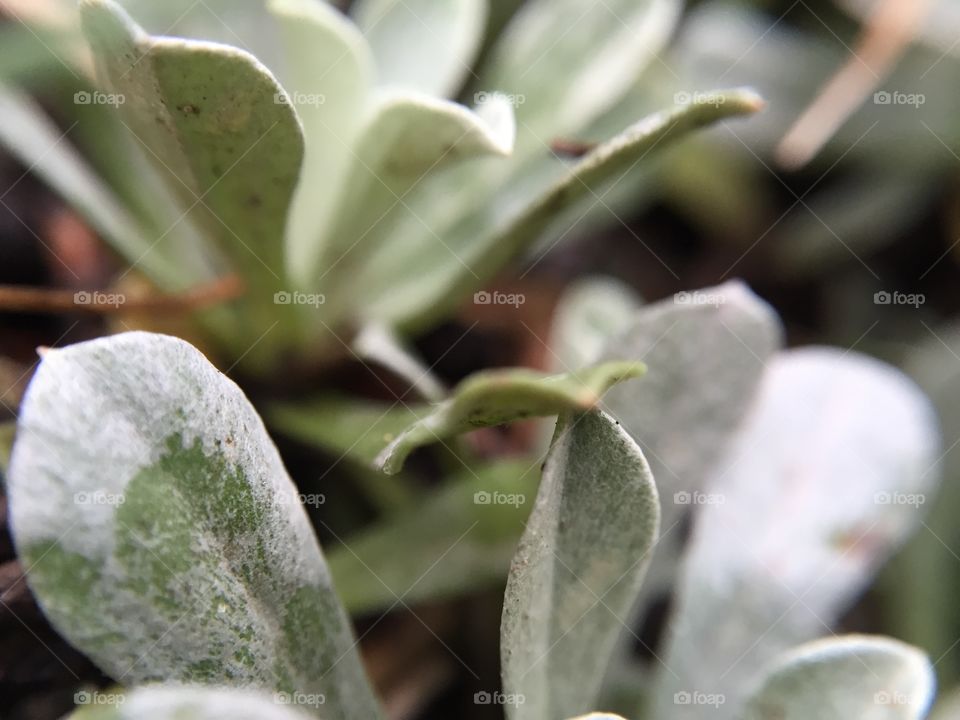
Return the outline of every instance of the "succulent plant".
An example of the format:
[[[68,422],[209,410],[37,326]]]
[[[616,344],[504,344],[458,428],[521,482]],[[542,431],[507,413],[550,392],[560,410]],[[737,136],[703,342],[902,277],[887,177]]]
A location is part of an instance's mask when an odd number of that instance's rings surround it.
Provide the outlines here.
[[[652,668],[631,667],[635,706],[614,708],[625,716],[669,718],[923,718],[934,694],[932,666],[922,652],[894,640],[863,636],[827,637],[837,620],[882,563],[922,520],[924,499],[936,488],[937,426],[929,401],[903,374],[875,360],[823,348],[782,351],[777,316],[739,283],[731,283],[642,307],[606,282],[577,288],[563,304],[552,345],[576,366],[562,377],[506,370],[473,379],[434,403],[431,414],[410,418],[386,454],[369,442],[355,460],[397,471],[405,449],[431,438],[438,442],[477,426],[533,416],[559,416],[538,481],[529,477],[540,461],[483,463],[451,446],[469,474],[347,544],[353,562],[324,558],[299,495],[262,423],[243,393],[187,342],[160,334],[127,333],[46,352],[22,406],[8,480],[12,528],[30,585],[54,626],[126,689],[110,691],[114,703],[80,707],[77,718],[321,717],[333,720],[382,716],[361,665],[346,611],[435,598],[507,579],[501,630],[502,688],[479,694],[475,702],[502,704],[510,720],[613,719],[623,716],[593,711],[613,704],[607,669],[651,588],[677,587],[671,630]],[[691,515],[695,531],[685,545],[677,528]],[[417,564],[431,559],[441,539],[449,548],[425,570]],[[357,579],[365,573],[381,594],[370,597]]]
[[[0,130],[0,139],[78,208],[128,262],[164,290],[183,290],[229,273],[239,274],[247,291],[236,305],[204,313],[202,321],[230,358],[262,371],[283,358],[343,354],[360,328],[377,327],[402,332],[422,329],[452,311],[512,260],[572,223],[568,212],[608,208],[607,191],[651,153],[693,130],[723,118],[752,113],[763,104],[753,92],[739,90],[706,94],[673,109],[599,135],[598,121],[627,91],[667,37],[679,7],[673,0],[616,3],[583,12],[576,2],[526,2],[476,69],[473,65],[484,35],[489,7],[481,0],[406,3],[386,0],[359,0],[350,19],[321,0],[272,0],[267,7],[216,5],[217,12],[257,19],[255,30],[219,34],[260,54],[208,41],[146,34],[113,0],[84,0],[79,4],[83,34],[93,56],[99,89],[79,92],[80,111],[93,113],[115,133],[113,168],[100,176],[69,148],[31,103],[10,88],[0,94],[10,124]],[[164,9],[131,0],[127,6],[165,28],[188,12],[173,3],[163,24]],[[557,44],[557,34],[574,12],[591,31]],[[557,141],[580,148],[572,162],[553,152]],[[447,99],[466,85],[472,108]]]

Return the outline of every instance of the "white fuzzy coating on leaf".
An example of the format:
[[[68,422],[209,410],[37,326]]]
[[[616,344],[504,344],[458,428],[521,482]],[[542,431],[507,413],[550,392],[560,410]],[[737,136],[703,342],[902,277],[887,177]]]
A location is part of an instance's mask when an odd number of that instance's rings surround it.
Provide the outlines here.
[[[9,477],[11,523],[16,543],[28,569],[28,580],[52,623],[111,676],[130,681],[230,682],[236,686],[350,697],[350,704],[334,705],[328,718],[369,718],[379,712],[366,684],[347,619],[332,590],[329,573],[301,501],[260,418],[241,391],[187,342],[139,331],[48,351],[25,396]]]
[[[930,659],[917,648],[889,638],[853,635],[816,640],[788,651],[779,657],[747,705],[745,720],[805,720],[810,717],[819,720],[920,720],[925,717],[933,699],[936,681]]]
[[[810,348],[780,354],[768,367],[756,403],[728,457],[720,464],[697,505],[698,521],[683,571],[680,594],[665,661],[675,674],[663,673],[658,712],[669,711],[679,718],[733,718],[748,688],[771,660],[787,648],[823,633],[865,586],[883,561],[920,525],[938,480],[939,432],[930,401],[899,371],[871,358],[834,349]],[[721,693],[727,700],[720,708],[672,705],[675,691]]]
[[[501,663],[505,693],[523,698],[524,702],[506,707],[510,720],[549,720],[592,708],[611,652],[641,583],[660,529],[657,491],[644,456],[632,439],[613,419],[598,410],[582,414],[566,413],[558,420],[557,434],[545,464],[536,502],[508,576],[501,629]]]

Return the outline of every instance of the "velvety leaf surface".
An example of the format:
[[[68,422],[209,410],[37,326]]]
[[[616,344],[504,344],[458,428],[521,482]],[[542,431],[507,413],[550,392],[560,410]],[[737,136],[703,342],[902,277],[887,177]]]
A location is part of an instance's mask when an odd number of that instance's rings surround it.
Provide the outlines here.
[[[764,679],[759,689],[748,703],[744,720],[850,720],[923,720],[931,704],[935,689],[935,678],[930,661],[922,651],[893,639],[865,636],[843,636],[814,641],[793,650],[780,657]]]
[[[11,526],[28,580],[46,615],[60,632],[118,682],[176,681],[326,695],[325,718],[366,720],[380,716],[356,652],[348,620],[335,595],[327,567],[296,490],[260,420],[242,392],[188,343],[164,335],[129,333],[47,352],[29,388],[22,407],[9,475]]]
[[[187,210],[196,211],[195,217],[248,279],[260,279],[274,291],[283,273],[283,228],[303,155],[303,140],[296,114],[289,105],[275,100],[283,91],[266,68],[246,52],[227,46],[206,42],[147,36],[112,0],[82,0],[81,11],[84,32],[90,44],[104,90],[124,97],[117,110]]]
[[[611,362],[586,368],[574,373],[550,376],[524,369],[494,370],[477,373],[462,382],[453,392],[451,397],[434,407],[430,413],[408,428],[382,452],[376,461],[386,473],[393,474],[400,470],[407,456],[415,449],[477,428],[494,426],[525,418],[555,415],[569,409],[587,410],[595,406],[606,391],[615,384],[641,375],[645,369],[640,362]]]
[[[768,663],[787,648],[827,632],[840,613],[857,597],[882,562],[919,526],[925,514],[927,498],[936,487],[939,435],[929,400],[900,372],[873,359],[840,350],[813,348],[784,353],[769,363],[758,397],[729,455],[720,462],[703,492],[689,500],[697,509],[696,529],[684,564],[655,713],[676,718],[732,718]],[[723,695],[726,701],[717,707],[701,703],[675,704],[676,693]]]
[[[632,126],[616,137],[599,145],[578,161],[558,180],[525,206],[505,208],[498,203],[481,203],[452,227],[413,241],[406,237],[382,248],[360,276],[357,286],[370,294],[366,314],[381,321],[419,325],[449,312],[468,295],[535,242],[563,210],[597,195],[610,183],[642,161],[648,154],[693,131],[725,118],[751,114],[762,108],[763,102],[753,91],[736,90],[716,93],[711,97],[650,116]],[[425,253],[423,245],[432,246],[432,251]]]
[[[488,13],[487,0],[359,0],[352,9],[355,19],[371,46],[376,59],[378,84],[397,85],[439,97],[452,96],[470,72],[470,68],[483,36]]]
[[[538,482],[537,463],[503,462],[462,471],[446,485],[398,516],[381,521],[344,540],[344,544],[329,551],[329,564],[341,599],[351,613],[383,611],[402,602],[408,604],[460,596],[504,582],[524,524],[532,505]],[[383,483],[397,480],[380,476]]]
[[[508,578],[501,628],[501,664],[505,694],[523,697],[523,702],[505,708],[511,720],[549,720],[588,710],[593,706],[616,639],[622,630],[658,536],[659,518],[657,491],[643,454],[626,432],[607,415],[594,411],[586,413],[565,413],[559,418],[556,437],[544,467],[538,495]]]
[[[229,689],[188,686],[163,686],[155,685],[128,690],[107,691],[123,699],[117,704],[83,706],[69,716],[70,720],[225,720],[304,720],[315,716],[295,704],[299,699],[313,710],[325,711],[319,696],[298,696],[280,693],[269,695]]]
[[[428,175],[450,165],[477,157],[509,155],[513,148],[514,124],[511,106],[504,102],[491,103],[482,115],[456,103],[394,89],[377,92],[358,135],[350,169],[340,190],[338,207],[329,227],[325,229],[321,243],[327,252],[322,265],[321,288],[332,286],[331,295],[344,297],[344,301],[362,305],[366,299],[355,292],[355,275],[362,264],[377,256],[377,226],[385,222],[393,210],[404,207],[406,195]],[[433,232],[425,225],[422,232]]]

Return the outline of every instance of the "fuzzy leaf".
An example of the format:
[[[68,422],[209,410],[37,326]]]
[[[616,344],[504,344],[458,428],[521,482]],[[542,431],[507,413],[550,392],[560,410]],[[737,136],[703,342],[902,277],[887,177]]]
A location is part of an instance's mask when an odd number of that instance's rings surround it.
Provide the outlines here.
[[[119,703],[93,704],[81,707],[69,716],[69,720],[222,720],[227,717],[233,720],[306,720],[314,716],[295,705],[294,700],[301,700],[313,710],[325,711],[319,696],[301,696],[277,693],[272,696],[242,690],[188,686],[148,685],[128,691],[100,692],[101,696],[115,695]],[[88,694],[81,691],[78,695]]]
[[[451,97],[470,73],[472,63],[484,34],[488,11],[487,0],[359,0],[352,9],[357,23],[371,45],[377,64],[378,83],[382,85],[397,85],[440,97]]]
[[[935,678],[929,658],[916,648],[888,638],[853,635],[818,640],[796,648],[780,657],[748,704],[743,720],[850,720],[923,720],[932,702],[935,688]]]
[[[331,720],[367,720],[380,716],[356,652],[348,620],[333,591],[327,567],[294,486],[260,420],[242,392],[187,342],[161,335],[129,333],[47,352],[29,388],[22,407],[9,475],[11,523],[18,552],[28,572],[28,581],[52,625],[112,677],[127,682],[174,681],[326,695],[325,717]]]
[[[302,159],[303,141],[296,115],[288,105],[275,101],[282,91],[270,73],[253,56],[235,48],[206,42],[147,36],[112,0],[81,0],[82,26],[94,55],[101,84],[110,92],[124,99],[117,107],[126,124],[146,148],[146,153],[183,204],[223,249],[249,279],[267,276],[264,282],[274,289],[283,272],[282,231]]]
[[[774,310],[737,280],[722,285],[674,295],[640,310],[628,328],[609,341],[599,360],[608,361],[631,359],[644,362],[649,370],[641,380],[615,388],[605,397],[605,407],[644,450],[657,481],[662,500],[661,519],[664,535],[652,564],[646,588],[659,590],[673,583],[682,536],[679,522],[692,506],[675,502],[675,494],[701,492],[706,481],[735,438],[737,429],[754,400],[765,366],[782,344],[782,328]]]
[[[439,234],[444,246],[431,248],[429,265],[425,264],[421,244],[399,244],[386,247],[366,268],[358,286],[370,291],[370,299],[364,311],[369,317],[390,323],[421,324],[450,311],[470,293],[535,242],[563,210],[577,203],[600,195],[605,187],[633,168],[652,152],[662,148],[693,131],[723,119],[754,113],[762,107],[762,100],[752,91],[736,90],[716,93],[681,107],[655,114],[635,124],[616,137],[598,146],[572,166],[564,176],[549,187],[529,205],[506,214],[498,203],[481,204],[448,231]],[[436,245],[436,238],[421,240]]]
[[[285,74],[286,100],[294,108],[303,126],[305,145],[303,166],[290,211],[286,240],[288,273],[304,288],[313,287],[324,251],[323,237],[339,211],[340,191],[355,161],[354,144],[360,133],[361,119],[367,110],[374,71],[370,49],[357,28],[335,8],[316,0],[270,0],[269,8],[279,22],[288,68]]]
[[[525,698],[522,703],[506,707],[510,720],[550,720],[593,707],[607,662],[638,590],[658,534],[659,514],[656,488],[643,454],[627,433],[605,414],[594,411],[583,414],[566,413],[558,420],[557,433],[545,464],[538,495],[508,578],[501,629],[501,659],[504,693]]]
[[[339,195],[340,203],[334,219],[324,233],[321,244],[327,251],[320,285],[343,286],[341,291],[327,293],[335,297],[343,295],[346,302],[353,299],[355,267],[368,261],[378,236],[375,230],[394,209],[403,207],[405,197],[426,175],[444,167],[472,158],[487,156],[508,156],[513,149],[514,123],[511,107],[504,102],[491,103],[481,115],[453,102],[394,90],[381,90],[376,96],[366,122],[358,136],[352,164]]]
[[[400,470],[407,456],[415,449],[477,428],[494,426],[525,418],[555,415],[569,409],[587,410],[594,407],[606,391],[618,382],[637,377],[645,371],[644,364],[637,362],[612,362],[586,368],[576,373],[548,376],[526,369],[496,370],[477,373],[460,384],[450,398],[439,404],[427,415],[411,426],[385,449],[376,461],[387,474],[394,474]]]
[[[373,465],[380,452],[401,433],[430,412],[429,405],[422,404],[373,402],[338,395],[326,395],[304,402],[279,403],[270,407],[267,416],[271,425],[294,438],[321,448],[337,457],[344,456],[365,465]]]
[[[343,602],[351,613],[383,611],[403,603],[407,605],[456,597],[504,582],[537,487],[536,463],[504,462],[465,471],[406,512],[378,523],[346,539],[344,545],[330,550],[329,559],[330,569]]]
[[[677,498],[698,508],[697,525],[684,566],[665,662],[672,672],[663,672],[655,715],[718,720],[734,717],[745,694],[769,661],[788,648],[824,633],[862,590],[877,569],[923,520],[927,498],[936,485],[939,440],[935,416],[926,397],[901,373],[873,359],[830,349],[805,349],[782,354],[769,364],[756,402],[729,455],[719,463],[704,493]],[[718,707],[693,703],[676,707],[672,700],[676,693],[722,694],[727,701]]]

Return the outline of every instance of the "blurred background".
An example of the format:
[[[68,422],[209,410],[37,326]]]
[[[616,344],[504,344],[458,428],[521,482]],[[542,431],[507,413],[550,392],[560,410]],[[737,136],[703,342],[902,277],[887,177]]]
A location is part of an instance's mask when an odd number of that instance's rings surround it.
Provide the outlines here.
[[[543,343],[562,291],[579,279],[603,274],[620,280],[647,301],[738,277],[780,312],[790,345],[817,343],[855,349],[900,366],[930,394],[940,412],[944,438],[944,485],[920,531],[843,620],[844,630],[886,633],[919,645],[932,656],[943,689],[960,683],[960,525],[960,448],[960,202],[960,6],[952,0],[700,0],[686,3],[669,39],[623,100],[577,141],[589,142],[607,137],[641,116],[716,87],[753,86],[767,101],[766,111],[745,120],[723,124],[672,147],[620,183],[605,212],[567,218],[563,228],[497,279],[497,287],[524,293],[528,300],[517,314],[472,305],[413,340],[426,361],[451,384],[479,368],[510,365],[547,367]],[[468,702],[480,688],[496,686],[500,587],[358,619],[367,660],[378,687],[405,718],[496,717],[500,710]],[[0,151],[0,285],[67,291],[109,287],[125,264],[27,162]],[[52,0],[0,0],[0,83],[23,90],[45,109],[64,139],[105,175],[120,145],[103,116],[110,108],[75,103],[75,94],[88,91],[71,3]],[[0,546],[0,717],[52,719],[69,708],[76,687],[107,681],[47,625],[22,581],[8,532],[1,532]],[[8,445],[20,397],[35,367],[37,346],[64,345],[134,325],[191,335],[176,312],[154,317],[98,317],[61,308],[42,294],[25,308],[0,291],[0,430]],[[168,30],[232,42],[270,43],[248,3],[125,2],[151,31]],[[372,512],[349,473],[317,471],[330,461],[312,447],[280,437],[277,441],[295,480],[339,500],[318,511],[325,548],[371,520]],[[292,372],[282,378],[237,378],[254,399],[289,397],[321,385],[377,396],[382,379],[358,363],[343,362],[315,371]],[[474,439],[483,452],[501,457],[526,450],[537,440],[528,426],[492,431]],[[496,0],[489,20],[486,45],[490,46],[522,1]],[[645,641],[656,643],[670,599],[666,596],[636,630]],[[0,127],[12,138],[17,117],[0,104]]]

